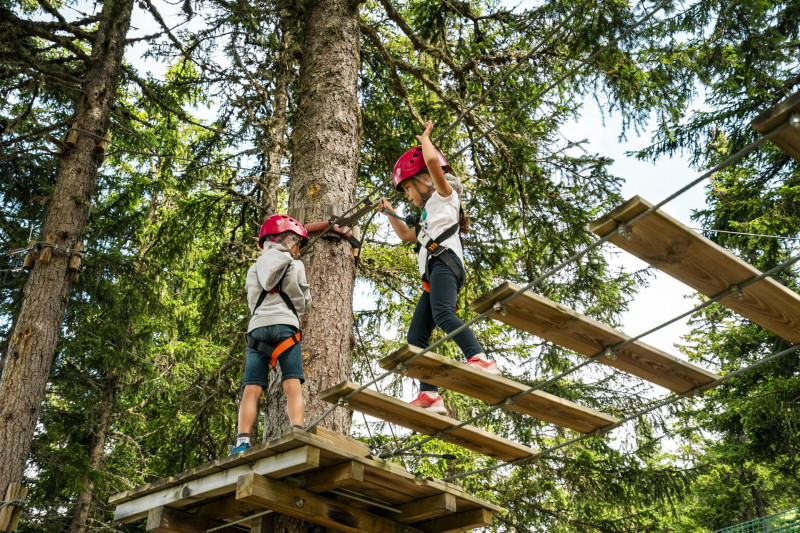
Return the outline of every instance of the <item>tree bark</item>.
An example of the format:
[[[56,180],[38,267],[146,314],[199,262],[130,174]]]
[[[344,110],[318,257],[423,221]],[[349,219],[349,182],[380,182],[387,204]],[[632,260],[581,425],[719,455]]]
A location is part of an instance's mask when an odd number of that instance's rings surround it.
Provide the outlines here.
[[[83,489],[79,494],[76,502],[72,520],[70,524],[69,533],[81,533],[85,531],[94,493],[95,485],[92,477],[95,472],[99,471],[103,461],[107,432],[114,408],[117,389],[117,379],[113,377],[105,381],[105,389],[103,393],[103,398],[94,434],[94,441],[90,453],[90,461],[88,475],[84,483]]]
[[[293,156],[290,186],[290,208],[302,208],[307,222],[321,220],[326,207],[353,205],[360,138],[360,111],[357,98],[359,55],[359,26],[358,3],[351,0],[312,0],[308,2],[304,33],[304,47],[298,84],[296,121],[292,136]],[[314,303],[303,324],[303,355],[306,380],[303,390],[306,401],[306,426],[318,418],[330,405],[317,399],[319,392],[352,376],[353,326],[352,300],[355,278],[354,259],[350,243],[336,239],[321,239],[303,257]],[[348,434],[350,429],[351,412],[338,408],[319,425]],[[306,527],[294,520],[277,520],[277,531],[308,531]]]
[[[71,285],[68,269],[69,255],[63,249],[54,249],[50,263],[36,262],[25,287],[19,316],[11,334],[0,386],[0,465],[0,491],[4,491],[10,482],[21,481],[60,331]],[[77,141],[62,154],[55,187],[42,230],[42,239],[51,234],[59,247],[72,247],[83,238],[98,169],[103,159],[102,151],[96,148],[108,129],[123,57],[125,39],[130,23],[133,0],[108,0],[103,3],[103,9],[76,112]]]

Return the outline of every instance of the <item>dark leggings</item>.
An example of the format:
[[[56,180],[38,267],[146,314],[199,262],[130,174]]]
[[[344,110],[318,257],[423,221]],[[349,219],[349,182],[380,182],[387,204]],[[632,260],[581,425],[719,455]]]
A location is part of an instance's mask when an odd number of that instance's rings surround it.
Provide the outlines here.
[[[465,324],[455,313],[457,295],[463,284],[464,278],[464,270],[460,259],[453,253],[449,251],[444,251],[451,255],[459,269],[458,277],[441,259],[435,257],[430,260],[430,292],[424,291],[420,297],[413,315],[407,335],[408,343],[425,349],[430,343],[430,338],[434,328],[438,326],[448,334]],[[467,358],[484,352],[473,332],[468,328],[456,335],[453,339]],[[420,381],[420,390],[438,392],[437,386]]]

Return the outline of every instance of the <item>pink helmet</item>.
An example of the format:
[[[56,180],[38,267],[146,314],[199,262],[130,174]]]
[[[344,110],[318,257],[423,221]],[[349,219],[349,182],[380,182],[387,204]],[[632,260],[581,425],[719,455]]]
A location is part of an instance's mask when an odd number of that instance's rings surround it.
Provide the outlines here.
[[[421,146],[417,146],[407,151],[399,158],[394,167],[392,177],[394,186],[397,191],[402,192],[402,187],[399,185],[404,181],[415,176],[421,171],[427,167],[423,157]],[[442,153],[436,150],[440,164],[445,172],[449,172],[450,167]]]
[[[298,235],[301,239],[301,248],[305,247],[308,242],[308,233],[304,226],[295,219],[289,216],[280,214],[276,214],[267,218],[263,224],[260,231],[258,244],[259,248],[263,248],[263,243],[265,239],[271,235],[277,235],[289,231]]]

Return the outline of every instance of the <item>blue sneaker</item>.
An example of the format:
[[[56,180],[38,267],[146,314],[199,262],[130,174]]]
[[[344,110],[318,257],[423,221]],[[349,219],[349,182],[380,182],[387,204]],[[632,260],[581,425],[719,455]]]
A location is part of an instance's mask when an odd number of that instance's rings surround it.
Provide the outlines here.
[[[234,455],[239,453],[245,451],[251,447],[250,443],[245,442],[237,446],[231,446],[229,455]]]

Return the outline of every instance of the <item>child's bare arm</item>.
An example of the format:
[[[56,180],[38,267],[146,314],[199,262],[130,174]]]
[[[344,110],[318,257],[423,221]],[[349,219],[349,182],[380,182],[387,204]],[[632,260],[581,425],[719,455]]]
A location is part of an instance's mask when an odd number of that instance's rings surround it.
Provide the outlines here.
[[[394,231],[403,242],[412,242],[416,240],[416,231],[412,228],[408,228],[405,223],[399,219],[389,216],[386,212],[396,214],[396,212],[389,201],[385,198],[382,198],[379,203],[378,206],[379,211],[388,217]]]
[[[450,184],[446,180],[444,173],[440,164],[438,156],[430,138],[433,127],[432,121],[427,121],[425,131],[417,137],[422,147],[423,155],[428,171],[433,181],[436,191],[443,197],[449,197],[452,191]]]

